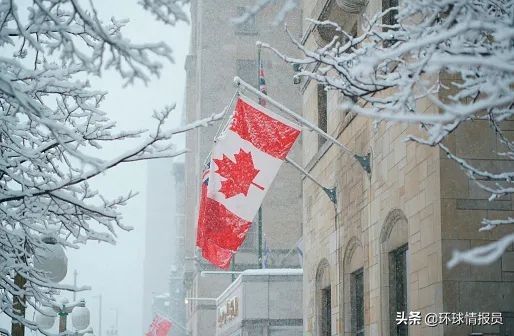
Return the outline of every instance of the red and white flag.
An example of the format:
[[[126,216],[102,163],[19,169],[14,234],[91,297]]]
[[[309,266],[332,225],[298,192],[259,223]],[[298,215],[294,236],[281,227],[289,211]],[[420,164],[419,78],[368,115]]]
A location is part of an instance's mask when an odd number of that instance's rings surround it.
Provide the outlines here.
[[[209,163],[203,174],[201,187],[197,233],[197,240],[196,245],[201,249],[203,257],[217,265],[219,267],[226,269],[230,265],[230,261],[232,257],[232,251],[222,248],[205,236],[205,231],[209,224],[209,217],[205,213],[207,206],[211,209],[211,200],[207,199],[207,190],[210,173]]]
[[[150,326],[149,331],[144,335],[147,336],[167,336],[168,333],[171,327],[171,321],[170,321],[164,317],[158,314],[154,317],[154,318]]]
[[[217,141],[212,151],[207,183],[202,184],[203,189],[199,214],[197,244],[202,250],[202,255],[218,267],[227,268],[232,253],[240,247],[264,197],[280,167],[300,133],[299,127],[293,123],[276,115],[272,112],[246,99],[239,98],[236,104],[232,122],[223,135]]]

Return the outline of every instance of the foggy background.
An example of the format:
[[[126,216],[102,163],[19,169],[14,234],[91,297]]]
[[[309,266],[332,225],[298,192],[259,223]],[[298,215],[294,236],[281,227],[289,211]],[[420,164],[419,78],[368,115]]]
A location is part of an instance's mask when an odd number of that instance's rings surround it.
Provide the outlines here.
[[[141,330],[148,327],[142,325],[143,266],[145,237],[147,162],[136,162],[115,168],[92,181],[92,185],[100,190],[105,197],[111,198],[126,194],[131,190],[140,193],[122,209],[124,224],[134,227],[134,231],[126,232],[118,231],[118,240],[116,246],[91,242],[77,250],[66,249],[68,260],[68,275],[61,283],[72,284],[74,269],[78,272],[78,286],[87,285],[93,288],[89,291],[77,293],[77,299],[84,298],[91,313],[91,325],[98,336],[99,300],[98,295],[102,294],[103,306],[102,335],[107,336],[106,332],[115,322],[115,309],[119,315],[118,335],[129,336],[141,335]],[[189,25],[181,23],[174,27],[167,26],[158,22],[135,1],[117,0],[103,1],[93,0],[99,15],[106,22],[112,15],[119,19],[131,19],[122,32],[134,42],[165,41],[173,50],[174,65],[163,59],[164,67],[160,78],[152,77],[152,81],[146,86],[139,82],[126,88],[121,87],[123,82],[117,74],[105,70],[102,74],[102,78],[91,78],[93,88],[110,92],[100,107],[107,112],[110,119],[116,121],[120,130],[126,130],[146,128],[153,129],[156,120],[152,118],[153,111],[176,102],[177,106],[168,122],[169,127],[178,126],[181,118],[185,83],[184,61],[188,49],[190,30]],[[127,141],[123,146],[118,145],[113,148],[106,148],[105,153],[113,156],[129,149],[134,142]],[[10,331],[11,321],[2,313],[0,319],[0,327]],[[178,136],[176,142],[179,148],[184,147],[184,139]],[[28,312],[26,318],[33,319],[33,312]],[[37,334],[26,329],[26,335]],[[71,330],[71,319],[69,318],[67,327]],[[65,294],[71,301],[72,293]],[[57,321],[51,331],[56,331]],[[23,9],[23,1],[18,4]]]

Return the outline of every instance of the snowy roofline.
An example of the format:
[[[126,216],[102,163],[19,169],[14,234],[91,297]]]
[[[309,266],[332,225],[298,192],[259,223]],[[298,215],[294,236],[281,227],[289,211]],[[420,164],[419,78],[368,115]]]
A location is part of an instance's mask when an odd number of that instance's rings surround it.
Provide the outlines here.
[[[226,297],[236,286],[240,284],[244,276],[269,276],[292,275],[303,275],[303,269],[280,268],[282,269],[249,269],[241,272],[237,279],[230,284],[217,298],[217,304],[226,298]]]
[[[303,275],[303,269],[302,269],[281,268],[283,269],[249,269],[242,272],[241,275]]]

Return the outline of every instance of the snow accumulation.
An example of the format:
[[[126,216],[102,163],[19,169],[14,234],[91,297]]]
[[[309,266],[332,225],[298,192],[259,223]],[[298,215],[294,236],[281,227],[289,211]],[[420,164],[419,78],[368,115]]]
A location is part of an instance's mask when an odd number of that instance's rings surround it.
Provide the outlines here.
[[[303,269],[289,269],[286,268],[282,269],[250,269],[246,270],[241,273],[243,276],[246,275],[253,275],[251,276],[258,275],[303,275]]]

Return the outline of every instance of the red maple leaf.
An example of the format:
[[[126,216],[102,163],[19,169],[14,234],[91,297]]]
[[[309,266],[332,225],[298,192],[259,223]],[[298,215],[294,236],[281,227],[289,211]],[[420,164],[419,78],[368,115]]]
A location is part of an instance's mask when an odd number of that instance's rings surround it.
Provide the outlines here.
[[[246,152],[240,149],[239,153],[234,154],[235,162],[233,161],[224,154],[222,159],[213,159],[218,168],[215,172],[226,179],[221,182],[222,185],[219,191],[224,194],[226,198],[230,198],[239,194],[243,194],[247,196],[250,186],[253,185],[264,191],[264,187],[258,185],[253,182],[254,179],[261,170],[255,169],[251,152]]]

